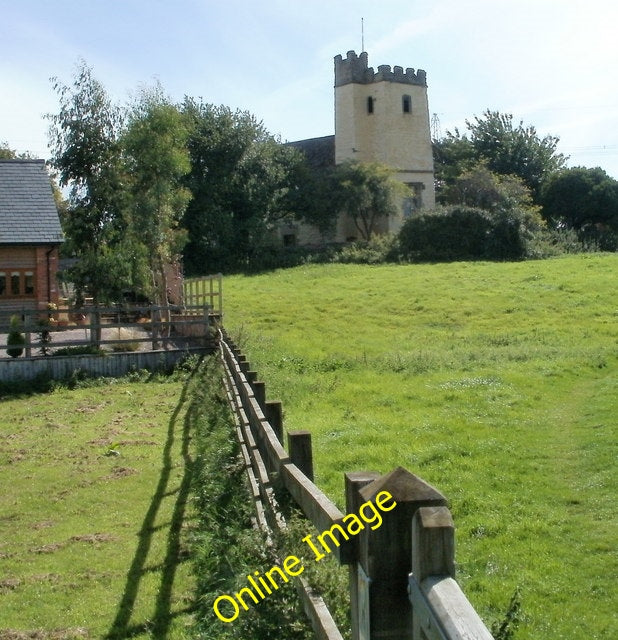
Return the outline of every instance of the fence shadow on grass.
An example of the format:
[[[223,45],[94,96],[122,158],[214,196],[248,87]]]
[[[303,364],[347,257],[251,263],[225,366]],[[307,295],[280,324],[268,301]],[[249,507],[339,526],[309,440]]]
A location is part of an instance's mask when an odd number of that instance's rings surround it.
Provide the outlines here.
[[[138,545],[130,567],[127,573],[125,587],[114,621],[105,637],[109,640],[117,640],[134,637],[145,632],[156,638],[165,638],[173,618],[189,611],[189,609],[172,612],[171,607],[172,590],[178,564],[183,561],[181,546],[182,527],[185,517],[185,509],[192,481],[193,465],[189,450],[191,421],[191,401],[185,412],[182,428],[182,438],[181,451],[183,470],[183,475],[178,489],[169,489],[171,472],[174,467],[173,445],[179,434],[179,420],[185,405],[188,401],[191,384],[198,370],[199,365],[190,374],[183,387],[177,404],[169,420],[166,442],[163,449],[161,475],[138,534]],[[153,570],[161,572],[161,581],[155,605],[154,617],[145,623],[130,624],[138,594],[142,577]],[[176,494],[176,500],[169,525],[167,536],[166,555],[161,564],[155,566],[147,565],[153,535],[161,526],[155,526],[156,518],[164,498]]]

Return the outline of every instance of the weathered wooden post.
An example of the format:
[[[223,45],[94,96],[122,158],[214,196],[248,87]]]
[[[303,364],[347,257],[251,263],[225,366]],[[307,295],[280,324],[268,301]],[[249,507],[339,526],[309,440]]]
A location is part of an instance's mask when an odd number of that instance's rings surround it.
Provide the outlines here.
[[[235,351],[233,352],[236,356],[236,358],[238,362],[238,364],[242,372],[246,374],[247,371],[250,370],[250,364],[247,359],[247,357],[243,354],[242,353],[238,354],[237,355]]]
[[[266,401],[264,408],[264,413],[280,443],[283,443],[283,415],[282,402],[278,401]]]
[[[358,564],[358,540],[355,536],[347,543],[345,551],[341,558],[342,564],[346,559],[349,563],[350,605],[352,640],[359,640],[359,623],[360,611],[359,592],[363,590],[358,588],[359,577]],[[345,484],[346,510],[348,514],[353,513],[357,514],[361,504],[360,490],[381,476],[376,472],[350,472],[344,474]],[[367,603],[363,602],[363,606]]]
[[[393,510],[382,514],[383,522],[377,528],[366,527],[358,536],[357,583],[349,585],[356,603],[357,623],[352,627],[357,629],[358,636],[353,636],[353,640],[410,640],[412,632],[412,610],[408,595],[408,578],[411,568],[412,517],[420,507],[446,505],[446,499],[440,492],[401,466],[390,473],[374,480],[358,491],[359,496],[352,499],[360,504],[370,501],[374,503],[379,492],[388,491],[397,504]]]
[[[266,386],[264,381],[254,380],[251,385],[253,389],[254,395],[258,403],[263,410],[265,405],[266,399]]]
[[[454,548],[454,523],[448,507],[441,506],[439,507],[421,507],[414,515],[412,527],[412,572],[418,581],[422,582],[427,576],[434,576],[447,575],[451,577],[455,577]]]
[[[313,461],[312,452],[311,435],[310,431],[300,430],[298,431],[288,432],[288,450],[291,462],[308,478],[313,482],[314,478],[313,471]]]
[[[419,508],[414,515],[412,523],[412,572],[409,578],[409,595],[413,611],[413,639],[440,640],[445,637],[451,640],[465,640],[469,638],[476,640],[493,640],[492,636],[455,581],[454,542],[454,525],[450,511],[444,506]]]
[[[203,309],[203,330],[197,334],[203,336],[203,345],[206,347],[212,347],[212,338],[210,334],[210,309],[209,305],[205,305]]]
[[[95,307],[90,315],[90,341],[92,345],[98,347],[100,346],[102,331],[101,318],[101,314],[99,308]],[[153,337],[154,335],[154,327],[153,329]],[[154,348],[154,342],[153,344],[153,350]]]
[[[32,316],[29,311],[23,311],[24,323],[25,345],[25,357],[29,359],[32,355],[32,336],[31,332]]]

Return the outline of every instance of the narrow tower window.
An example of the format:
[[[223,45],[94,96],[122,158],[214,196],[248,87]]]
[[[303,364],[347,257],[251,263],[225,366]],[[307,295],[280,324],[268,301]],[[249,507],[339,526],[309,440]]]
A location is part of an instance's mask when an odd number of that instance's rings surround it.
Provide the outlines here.
[[[374,111],[374,98],[370,95],[367,99],[367,113],[371,115]]]
[[[409,95],[403,95],[402,100],[402,105],[403,113],[411,113],[411,96]]]

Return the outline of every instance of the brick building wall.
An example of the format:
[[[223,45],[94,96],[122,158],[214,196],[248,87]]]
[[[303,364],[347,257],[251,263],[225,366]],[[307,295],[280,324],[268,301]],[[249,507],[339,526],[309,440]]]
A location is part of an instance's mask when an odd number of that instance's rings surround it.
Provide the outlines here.
[[[56,278],[56,274],[58,270],[58,246],[42,245],[44,246],[6,246],[0,247],[0,310],[7,312],[17,312],[23,309],[46,309],[49,302],[59,304],[59,291]]]

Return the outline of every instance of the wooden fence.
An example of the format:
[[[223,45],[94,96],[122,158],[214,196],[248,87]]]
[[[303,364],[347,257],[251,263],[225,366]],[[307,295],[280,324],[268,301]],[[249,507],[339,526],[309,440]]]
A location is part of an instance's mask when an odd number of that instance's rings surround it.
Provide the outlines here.
[[[43,311],[23,310],[16,314],[19,321],[18,331],[24,339],[16,357],[11,357],[8,336],[11,330],[9,317],[0,315],[0,380],[30,379],[43,374],[57,379],[71,374],[71,369],[79,368],[94,375],[122,375],[132,368],[153,368],[159,366],[172,366],[178,359],[178,354],[194,351],[214,351],[216,344],[216,319],[209,306],[195,305],[186,307],[125,305],[113,307],[92,306],[76,307],[63,306]],[[177,355],[164,355],[172,352]]]
[[[211,313],[222,319],[223,308],[222,274],[213,275],[186,279],[183,282],[183,302],[185,306],[207,306],[211,309]]]
[[[375,503],[378,495],[387,490],[398,505],[383,516],[383,522],[379,528],[365,527],[358,535],[346,540],[338,538],[339,545],[331,549],[341,564],[348,565],[353,640],[374,640],[387,638],[394,640],[491,640],[491,635],[454,579],[454,525],[444,497],[440,492],[400,466],[385,476],[372,472],[345,473],[346,513],[357,513],[361,505],[367,502]],[[257,522],[266,530],[283,526],[273,490],[275,479],[283,485],[318,531],[323,532],[343,522],[344,515],[313,482],[313,468],[310,433],[303,431],[287,432],[287,451],[283,446],[282,403],[266,400],[265,382],[257,380],[257,374],[229,337],[222,332],[220,347],[228,396],[236,418],[236,427],[252,490]],[[321,598],[317,597],[305,581],[300,580],[297,587],[317,638],[321,640],[341,640],[341,635]]]

